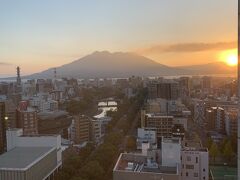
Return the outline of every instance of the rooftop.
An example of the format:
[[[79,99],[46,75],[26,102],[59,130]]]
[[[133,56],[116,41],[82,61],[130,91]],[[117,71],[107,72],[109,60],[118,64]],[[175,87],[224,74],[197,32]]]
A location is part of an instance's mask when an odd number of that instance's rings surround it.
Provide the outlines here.
[[[57,111],[45,112],[42,112],[38,113],[38,117],[42,120],[54,119],[59,117],[68,115],[69,114],[65,111],[59,111],[61,110]]]
[[[154,162],[149,163],[147,160],[147,157],[141,154],[134,154],[130,153],[128,154],[121,154],[118,160],[114,169],[114,171],[130,171],[138,173],[145,172],[163,174],[178,174],[178,167],[172,167],[162,166]]]
[[[151,113],[147,113],[146,116],[150,118],[173,118],[173,116],[169,116],[161,114]]]
[[[30,168],[33,164],[37,163],[40,159],[51,151],[52,151],[53,147],[17,147],[1,155],[0,156],[0,170],[18,169],[23,170]]]

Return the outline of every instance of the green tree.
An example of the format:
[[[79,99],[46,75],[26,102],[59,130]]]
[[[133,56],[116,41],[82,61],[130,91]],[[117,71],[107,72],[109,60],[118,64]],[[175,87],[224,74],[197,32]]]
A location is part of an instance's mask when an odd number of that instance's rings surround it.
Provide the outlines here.
[[[223,153],[224,157],[226,158],[228,162],[230,162],[232,157],[233,157],[234,154],[232,146],[231,141],[228,141],[225,145]]]
[[[89,162],[81,169],[79,173],[83,179],[92,180],[103,180],[104,175],[104,171],[100,164],[96,161],[91,161]]]
[[[126,147],[127,151],[132,151],[136,150],[136,138],[132,136],[130,136],[129,138],[128,136]]]
[[[210,151],[210,155],[213,159],[214,165],[215,163],[215,158],[219,155],[219,151],[218,147],[216,143],[213,143],[211,146]]]
[[[207,148],[210,149],[213,143],[213,142],[212,138],[208,137],[207,142]]]

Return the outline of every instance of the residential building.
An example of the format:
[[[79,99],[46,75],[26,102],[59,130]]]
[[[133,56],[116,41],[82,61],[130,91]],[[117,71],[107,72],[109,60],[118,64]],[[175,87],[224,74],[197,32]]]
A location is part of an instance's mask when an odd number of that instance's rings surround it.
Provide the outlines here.
[[[219,107],[212,107],[206,111],[206,119],[207,125],[209,130],[216,130],[221,133],[225,133],[225,110],[223,108]]]
[[[28,106],[28,102],[26,101],[21,101],[17,109],[17,124],[16,122],[17,128],[22,128],[23,130],[23,134],[26,135],[31,135],[38,134],[38,126],[37,113],[35,109],[31,107]]]
[[[142,149],[142,144],[145,143],[149,143],[151,148],[154,149],[158,148],[157,147],[157,143],[156,130],[155,128],[138,128],[137,135],[137,148],[138,150]]]
[[[162,79],[164,80],[151,81],[148,85],[148,93],[149,99],[162,98],[162,99],[173,100],[178,99],[179,95],[179,84],[176,82],[172,80],[166,80]]]
[[[198,148],[184,147],[181,152],[181,165],[182,163],[181,172],[182,180],[208,180],[209,178],[209,154],[207,149],[205,148]]]
[[[238,113],[237,109],[229,109],[231,110],[227,110],[225,113],[225,127],[226,133],[228,136],[237,137],[237,126],[238,120],[237,122],[238,117]]]
[[[79,144],[86,142],[89,142],[91,139],[91,120],[88,116],[82,115],[76,115],[78,116],[74,116],[73,119],[74,123],[72,131],[73,135],[73,139],[74,143]]]
[[[172,135],[173,121],[173,116],[160,115],[154,114],[146,114],[144,123],[142,127],[151,128],[156,128],[157,134],[157,138],[161,138],[162,136],[166,137],[170,137]]]
[[[5,116],[6,118],[5,109],[5,102],[0,102],[0,154],[4,152],[5,152],[6,148],[6,127]]]
[[[41,112],[37,114],[38,122],[38,130],[39,134],[59,134],[63,137],[62,138],[68,139],[69,137],[69,128],[72,122],[72,118],[66,111],[62,111],[58,110],[59,111],[49,111]]]

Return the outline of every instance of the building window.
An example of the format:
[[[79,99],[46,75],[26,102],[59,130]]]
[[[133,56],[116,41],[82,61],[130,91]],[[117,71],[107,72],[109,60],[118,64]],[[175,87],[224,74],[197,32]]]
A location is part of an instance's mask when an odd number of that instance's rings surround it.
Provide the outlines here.
[[[187,156],[187,161],[191,161],[191,156]]]
[[[196,163],[198,163],[198,157],[196,157]]]
[[[198,173],[194,173],[194,177],[198,177]]]
[[[205,168],[204,167],[203,172],[205,172]]]
[[[188,177],[188,172],[186,172],[186,176]]]
[[[205,180],[205,176],[202,178]]]
[[[186,169],[194,169],[194,165],[186,165]]]

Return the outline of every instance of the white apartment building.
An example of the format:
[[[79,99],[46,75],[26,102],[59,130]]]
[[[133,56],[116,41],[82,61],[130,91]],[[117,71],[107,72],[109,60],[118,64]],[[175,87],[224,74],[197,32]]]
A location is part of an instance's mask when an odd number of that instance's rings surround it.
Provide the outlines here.
[[[142,149],[142,144],[145,143],[149,143],[151,148],[154,149],[158,148],[157,147],[157,144],[156,129],[152,128],[154,129],[142,128],[138,128],[137,135],[137,149],[140,150]]]
[[[207,149],[205,148],[196,148],[184,147],[181,152],[181,163],[182,165],[181,170],[181,174],[182,180],[208,180],[209,178],[209,154]]]

